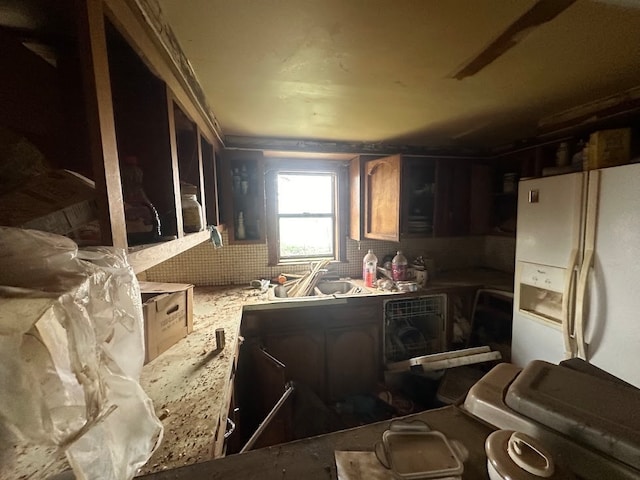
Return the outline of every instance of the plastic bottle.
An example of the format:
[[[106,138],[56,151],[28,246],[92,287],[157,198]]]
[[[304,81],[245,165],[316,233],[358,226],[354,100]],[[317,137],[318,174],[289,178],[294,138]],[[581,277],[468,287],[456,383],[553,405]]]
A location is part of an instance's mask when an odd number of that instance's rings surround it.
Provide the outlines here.
[[[363,278],[365,287],[374,287],[374,283],[376,279],[377,273],[377,263],[378,259],[371,249],[369,249],[363,260]]]
[[[236,238],[240,240],[245,239],[245,234],[246,236],[245,229],[243,212],[241,210],[238,215],[237,226],[236,234]]]
[[[401,251],[397,251],[397,253],[392,260],[392,277],[394,281],[402,281],[407,279],[407,273],[408,263],[407,258],[403,255]]]

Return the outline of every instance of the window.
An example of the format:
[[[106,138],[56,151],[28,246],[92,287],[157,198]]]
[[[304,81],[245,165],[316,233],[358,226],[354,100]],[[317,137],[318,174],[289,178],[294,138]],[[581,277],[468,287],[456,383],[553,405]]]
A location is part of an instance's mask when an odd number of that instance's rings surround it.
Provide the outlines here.
[[[296,258],[310,258],[335,257],[335,175],[323,173],[314,174],[300,173],[277,173],[277,208],[279,248],[278,255],[281,260]]]
[[[311,163],[307,162],[302,164],[280,163],[268,169],[267,178],[269,260],[271,264],[328,259],[341,259],[344,249],[339,232],[341,231],[339,202],[341,195],[341,164]]]

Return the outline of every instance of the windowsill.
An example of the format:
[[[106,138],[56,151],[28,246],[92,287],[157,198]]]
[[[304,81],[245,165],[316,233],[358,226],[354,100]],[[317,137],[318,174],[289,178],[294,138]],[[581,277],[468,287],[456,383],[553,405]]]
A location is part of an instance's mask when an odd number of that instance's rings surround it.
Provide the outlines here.
[[[311,259],[295,259],[283,261],[280,261],[274,264],[269,262],[269,267],[286,266],[291,266],[293,265],[297,266],[302,265],[307,265],[311,263],[315,263],[321,261],[326,260],[326,258],[315,258]],[[331,260],[329,265],[338,264],[349,264],[348,260],[337,260],[333,259],[335,260]]]

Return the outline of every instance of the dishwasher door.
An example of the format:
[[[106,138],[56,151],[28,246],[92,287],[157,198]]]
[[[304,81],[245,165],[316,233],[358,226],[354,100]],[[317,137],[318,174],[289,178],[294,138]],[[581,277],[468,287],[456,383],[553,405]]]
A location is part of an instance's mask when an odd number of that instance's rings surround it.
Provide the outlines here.
[[[383,328],[384,342],[383,346],[384,362],[388,371],[431,371],[495,360],[500,360],[501,352],[493,351],[487,346],[448,351],[443,351],[446,344],[446,312],[447,298],[446,294],[439,294],[388,300],[384,301],[384,317]]]
[[[385,364],[408,360],[413,357],[422,356],[443,351],[445,343],[445,327],[447,298],[445,294],[432,295],[386,300],[384,304],[384,321],[383,325],[384,343],[383,351]]]

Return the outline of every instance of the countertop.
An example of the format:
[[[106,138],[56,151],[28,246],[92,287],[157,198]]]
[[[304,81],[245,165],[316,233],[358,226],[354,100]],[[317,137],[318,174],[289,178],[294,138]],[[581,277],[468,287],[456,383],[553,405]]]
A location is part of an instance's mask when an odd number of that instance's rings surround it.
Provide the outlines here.
[[[296,480],[337,479],[337,475],[334,457],[335,450],[360,451],[373,451],[376,443],[381,440],[382,434],[390,425],[389,420],[356,428],[273,446],[181,468],[175,470],[153,474],[144,478],[151,480],[203,480],[207,479],[242,480],[252,479],[271,480]],[[469,457],[464,463],[463,480],[488,480],[484,442],[493,429],[453,406],[443,408],[419,413],[401,418],[406,421],[420,420],[424,422],[433,430],[440,431],[449,439],[461,442],[468,451]]]
[[[268,302],[267,293],[256,289],[237,287],[195,287],[194,292],[194,331],[144,367],[141,382],[143,387],[153,401],[158,416],[162,419],[165,429],[164,440],[148,463],[142,468],[141,473],[150,473],[205,461],[212,458],[213,439],[218,419],[225,404],[228,375],[236,346],[243,308],[282,308],[287,301]],[[424,288],[413,294],[428,293],[461,287],[493,288],[512,291],[513,275],[488,269],[468,269],[441,273]],[[223,352],[216,353],[215,332],[216,328],[224,328],[226,340]],[[369,295],[388,295],[391,293],[370,289]],[[329,297],[323,301],[331,303],[333,297]],[[359,284],[363,280],[353,280]]]
[[[146,474],[204,463],[212,458],[214,437],[219,417],[226,406],[227,387],[244,307],[255,308],[271,308],[288,302],[269,302],[266,292],[242,286],[226,287],[195,287],[194,292],[194,329],[192,333],[175,344],[143,368],[141,384],[152,400],[157,414],[165,426],[164,438],[158,449],[139,473]],[[512,291],[513,275],[486,269],[470,269],[441,273],[415,294],[427,294],[459,287],[493,288]],[[45,478],[68,467],[63,457],[47,468],[34,458],[48,458],[51,449],[26,446],[23,450],[14,452],[18,460],[14,471],[16,478]],[[223,351],[216,351],[215,332],[218,328],[224,328],[226,340]],[[232,456],[224,465],[237,465],[242,457]],[[368,295],[393,295],[387,292],[371,290]],[[278,452],[286,452],[288,447],[278,447]],[[334,468],[332,458],[327,468]],[[324,478],[334,478],[328,472]]]
[[[237,344],[243,306],[266,302],[266,294],[259,290],[242,287],[195,287],[194,292],[194,331],[142,368],[141,384],[153,402],[157,414],[162,421],[165,429],[162,443],[146,465],[141,469],[141,473],[170,469],[210,459],[213,452],[213,441],[218,420],[226,401],[228,379],[235,349]],[[225,329],[225,348],[218,352],[215,337],[215,329]]]

